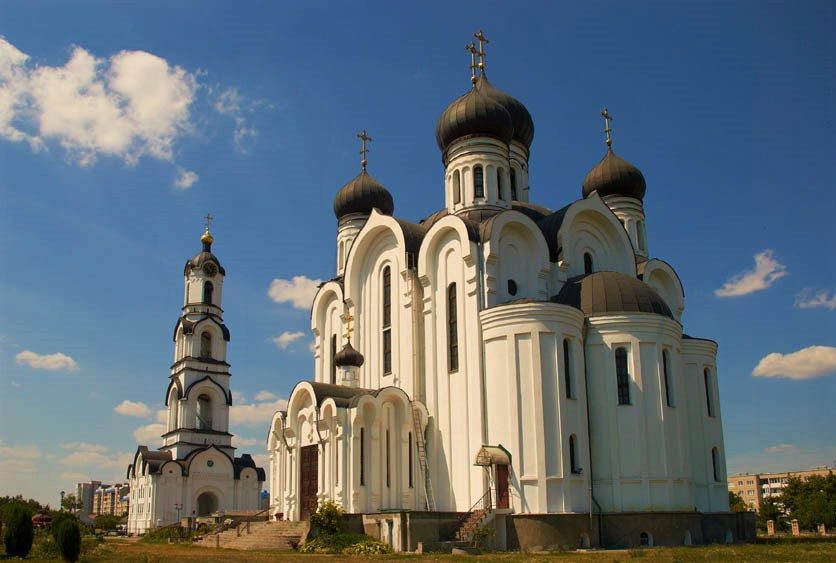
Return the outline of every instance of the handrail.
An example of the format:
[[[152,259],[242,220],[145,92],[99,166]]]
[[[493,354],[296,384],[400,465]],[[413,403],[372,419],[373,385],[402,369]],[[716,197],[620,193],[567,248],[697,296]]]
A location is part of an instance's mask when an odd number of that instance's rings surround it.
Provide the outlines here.
[[[488,488],[481,498],[480,497],[460,519],[460,525],[464,524],[470,516],[472,514],[477,510],[481,509],[482,510],[489,511],[493,508],[492,493],[492,489]]]

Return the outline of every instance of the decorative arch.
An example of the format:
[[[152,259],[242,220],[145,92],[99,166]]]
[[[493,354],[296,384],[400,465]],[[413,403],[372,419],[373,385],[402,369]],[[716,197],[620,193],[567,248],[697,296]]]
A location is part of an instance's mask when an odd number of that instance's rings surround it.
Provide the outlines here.
[[[481,225],[480,230],[488,272],[488,290],[496,293],[500,301],[523,298],[547,299],[545,281],[550,268],[549,249],[541,230],[533,220],[519,211],[508,210],[492,217]],[[516,286],[516,292],[512,295],[509,287],[512,280]],[[491,277],[495,281],[491,285]]]
[[[471,232],[461,217],[454,215],[446,215],[433,224],[424,237],[418,253],[418,276],[423,280],[429,280],[430,275],[434,272],[438,262],[438,247],[448,242],[451,233],[459,245],[459,250],[466,265],[471,266],[475,264],[476,255],[474,242],[478,241],[478,233]]]
[[[166,393],[165,406],[168,406],[172,388],[176,388],[177,392],[176,399],[182,399],[184,394],[182,385],[178,377],[172,378],[168,387],[167,388]]]
[[[231,393],[227,393],[222,386],[208,375],[207,375],[202,378],[194,382],[187,387],[182,398],[189,399],[193,390],[201,391],[207,388],[211,388],[215,393],[219,393],[229,407],[232,403]]]
[[[357,295],[365,277],[365,265],[374,248],[386,237],[391,237],[393,247],[399,250],[397,264],[394,274],[400,273],[406,265],[404,258],[409,249],[402,225],[396,219],[373,210],[368,220],[358,234],[348,254],[344,277],[344,295],[346,300],[353,300]]]
[[[677,273],[670,264],[662,260],[654,258],[639,265],[639,277],[646,283],[655,289],[665,301],[673,314],[676,320],[680,320],[685,308],[685,295],[683,286]]]

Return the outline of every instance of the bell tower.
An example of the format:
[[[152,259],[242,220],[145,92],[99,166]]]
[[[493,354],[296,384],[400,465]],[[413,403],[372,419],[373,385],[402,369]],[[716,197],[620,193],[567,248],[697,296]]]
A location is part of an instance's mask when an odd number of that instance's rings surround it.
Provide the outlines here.
[[[163,450],[172,452],[174,458],[183,459],[192,451],[212,444],[234,457],[234,449],[231,445],[232,435],[229,431],[229,409],[231,401],[229,364],[226,360],[230,333],[223,321],[222,294],[225,271],[211,249],[214,239],[210,229],[212,216],[207,214],[205,229],[201,238],[202,250],[186,262],[184,270],[184,304],[174,330],[174,362],[171,367],[170,383],[166,393],[166,404],[168,411],[166,432],[163,436]]]

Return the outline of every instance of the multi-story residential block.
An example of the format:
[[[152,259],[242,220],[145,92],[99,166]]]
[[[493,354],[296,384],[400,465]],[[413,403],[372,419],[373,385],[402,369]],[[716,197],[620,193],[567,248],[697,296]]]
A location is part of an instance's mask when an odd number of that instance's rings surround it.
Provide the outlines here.
[[[834,471],[834,467],[823,466],[797,471],[753,474],[749,473],[742,473],[733,475],[728,478],[728,491],[738,494],[752,510],[758,510],[765,499],[780,495],[791,477],[803,479],[813,476],[825,476]]]

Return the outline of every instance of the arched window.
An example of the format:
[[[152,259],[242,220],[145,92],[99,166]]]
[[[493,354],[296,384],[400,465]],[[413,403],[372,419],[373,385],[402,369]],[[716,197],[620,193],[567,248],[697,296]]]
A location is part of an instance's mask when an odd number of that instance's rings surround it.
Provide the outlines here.
[[[507,286],[508,292],[510,296],[514,296],[517,294],[518,290],[518,286],[515,280],[511,279],[509,279],[507,283]]]
[[[587,252],[583,254],[584,266],[584,274],[591,274],[593,271],[593,260],[591,254]]]
[[[359,454],[360,470],[360,486],[365,485],[365,437],[364,428],[360,428],[360,450]]]
[[[668,349],[664,349],[662,353],[663,365],[663,381],[665,393],[666,403],[668,407],[674,407],[673,392],[671,387],[670,372],[670,357]]]
[[[213,286],[212,282],[208,281],[203,284],[203,291],[202,304],[212,304],[213,300]]]
[[[715,417],[715,412],[712,398],[713,396],[712,390],[711,373],[709,369],[705,367],[704,372],[704,382],[706,401],[707,413],[709,417]]]
[[[503,170],[501,168],[497,168],[496,171],[497,198],[500,200],[505,200],[506,198],[505,192],[502,179],[503,174]]]
[[[453,203],[458,205],[461,201],[461,186],[460,173],[457,169],[453,174]]]
[[[574,434],[569,437],[570,466],[572,474],[580,474],[581,471],[578,465],[577,448],[577,440]]]
[[[511,200],[518,200],[517,189],[517,183],[516,170],[512,167],[510,170],[510,180]]]
[[[484,198],[484,171],[482,165],[478,165],[474,167],[474,198]]]
[[[652,547],[652,536],[647,532],[640,532],[640,546],[645,547]]]
[[[200,342],[200,358],[205,359],[212,359],[212,337],[210,332],[206,331],[201,333]]]
[[[625,349],[620,347],[616,349],[615,353],[616,373],[617,379],[618,401],[619,405],[630,405],[629,375],[627,357],[627,353]]]
[[[344,251],[345,241],[340,241],[339,245],[338,256],[338,265],[340,268],[343,266],[344,258]]]
[[[459,363],[458,350],[458,341],[457,318],[458,314],[457,307],[457,292],[455,283],[451,283],[448,287],[447,294],[448,353],[448,371],[453,372],[458,370]]]
[[[330,383],[336,384],[336,368],[335,357],[337,353],[337,335],[335,334],[331,336],[330,349]]]
[[[390,374],[392,371],[392,346],[391,323],[391,270],[390,266],[386,266],[383,271],[382,292],[382,339],[383,361],[383,370],[384,374]]]
[[[713,468],[713,478],[715,482],[721,482],[721,471],[720,466],[719,451],[717,447],[713,447],[711,451],[712,460]]]
[[[198,430],[212,430],[212,405],[211,398],[205,394],[200,394],[197,401],[196,418],[196,426]]]
[[[644,224],[642,221],[638,221],[636,226],[637,230],[638,245],[640,250],[644,251],[646,248],[646,242],[645,237]]]
[[[563,350],[565,389],[566,398],[573,398],[572,374],[571,367],[572,363],[571,358],[571,346],[568,338],[563,340]]]

